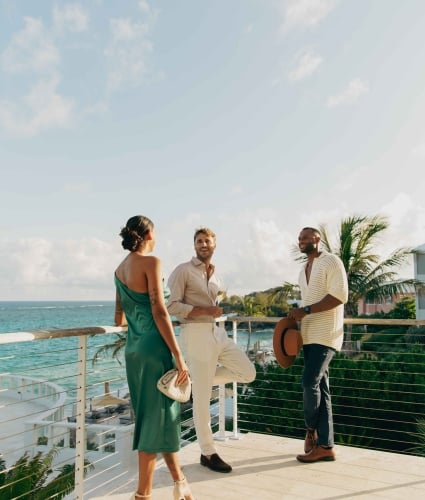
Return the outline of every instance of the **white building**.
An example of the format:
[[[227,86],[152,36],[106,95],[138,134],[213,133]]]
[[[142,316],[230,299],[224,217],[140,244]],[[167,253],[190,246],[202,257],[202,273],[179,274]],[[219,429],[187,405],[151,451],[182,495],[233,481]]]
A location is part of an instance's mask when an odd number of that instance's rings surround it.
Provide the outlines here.
[[[420,281],[425,282],[425,244],[418,247],[413,250],[414,254],[414,267],[415,279]],[[425,288],[417,291],[416,294],[416,319],[425,319]]]

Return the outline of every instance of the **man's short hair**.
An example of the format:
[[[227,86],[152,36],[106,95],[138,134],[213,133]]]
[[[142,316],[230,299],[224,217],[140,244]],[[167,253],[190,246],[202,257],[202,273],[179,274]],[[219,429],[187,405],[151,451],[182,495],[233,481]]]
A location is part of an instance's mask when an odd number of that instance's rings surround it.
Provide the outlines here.
[[[315,228],[311,227],[304,227],[302,230],[302,231],[307,230],[309,230],[313,232],[317,236],[320,238],[321,238],[321,234],[319,230]]]
[[[207,227],[201,227],[197,229],[196,228],[194,235],[194,242],[195,242],[198,235],[201,234],[205,234],[208,236],[212,237],[214,240],[215,242],[216,237],[215,233],[210,229]]]

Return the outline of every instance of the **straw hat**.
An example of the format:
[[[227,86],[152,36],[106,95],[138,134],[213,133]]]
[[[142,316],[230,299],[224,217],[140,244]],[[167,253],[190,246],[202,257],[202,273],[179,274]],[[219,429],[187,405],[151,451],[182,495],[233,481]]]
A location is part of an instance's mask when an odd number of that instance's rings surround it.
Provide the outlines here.
[[[297,327],[296,321],[288,318],[283,318],[275,326],[273,337],[273,348],[276,360],[282,368],[289,368],[294,362],[296,357],[300,351],[302,346],[302,340],[301,335]]]

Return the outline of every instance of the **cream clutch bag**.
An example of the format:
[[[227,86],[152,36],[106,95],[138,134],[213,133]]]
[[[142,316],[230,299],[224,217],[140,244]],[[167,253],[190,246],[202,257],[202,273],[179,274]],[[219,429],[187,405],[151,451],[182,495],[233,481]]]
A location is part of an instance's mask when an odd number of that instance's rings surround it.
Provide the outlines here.
[[[191,384],[190,377],[185,384],[177,386],[175,385],[177,378],[178,374],[178,370],[174,368],[168,371],[158,380],[157,385],[158,390],[160,391],[168,397],[172,399],[183,403],[188,401],[190,399],[191,391]]]

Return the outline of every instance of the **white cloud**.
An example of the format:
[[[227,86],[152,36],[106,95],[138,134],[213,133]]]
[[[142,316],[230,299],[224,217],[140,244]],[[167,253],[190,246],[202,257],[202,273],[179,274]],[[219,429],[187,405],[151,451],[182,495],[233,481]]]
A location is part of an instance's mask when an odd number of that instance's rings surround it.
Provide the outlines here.
[[[131,19],[112,19],[110,25],[112,35],[113,39],[113,43],[126,42],[131,41],[135,41],[143,38],[147,35],[148,29],[147,25],[143,23],[133,23]]]
[[[0,129],[9,134],[24,137],[33,137],[53,127],[65,127],[73,121],[77,108],[76,100],[62,94],[59,85],[61,81],[60,64],[66,65],[66,60],[62,63],[58,44],[67,32],[74,35],[89,30],[89,12],[78,3],[66,4],[58,3],[52,9],[52,26],[46,27],[42,20],[26,16],[23,21],[23,28],[12,35],[4,50],[0,52],[0,69],[12,75],[16,82],[12,89],[16,89],[15,95],[0,97]],[[151,27],[158,13],[151,8],[147,0],[138,2],[139,16],[145,18],[146,22],[138,22],[129,18],[112,19],[110,23],[111,37],[105,53],[109,66],[107,70],[105,98],[94,105],[88,105],[78,111],[80,118],[103,114],[108,111],[109,92],[127,85],[138,86],[147,75],[147,58],[152,49],[150,34]],[[22,84],[26,86],[21,91]]]
[[[13,136],[31,137],[51,128],[67,126],[72,121],[75,105],[73,100],[62,95],[59,91],[59,85],[61,80],[58,68],[61,59],[60,52],[56,45],[53,32],[45,27],[41,20],[26,16],[23,29],[12,36],[11,40],[1,55],[1,66],[5,72],[18,74],[29,73],[35,74],[37,79],[31,82],[28,88],[27,93],[13,99],[3,98],[0,102],[0,128]],[[84,26],[84,17],[81,10],[78,6],[68,6],[61,9],[55,8],[54,13],[55,23],[67,23],[68,29],[81,30]]]
[[[283,16],[282,30],[285,32],[293,28],[306,27],[312,27],[317,25],[336,7],[336,0],[281,0],[281,9]]]
[[[381,212],[389,218],[390,224],[388,231],[391,236],[390,240],[396,243],[392,249],[401,246],[418,246],[425,243],[425,205],[416,203],[408,193],[400,192],[388,203],[382,207]]]
[[[297,233],[291,234],[286,223],[282,224],[281,217],[272,209],[263,209],[256,210],[247,210],[220,215],[212,228],[217,234],[217,248],[214,258],[218,275],[222,280],[225,288],[229,294],[243,295],[250,292],[277,286],[285,281],[297,281],[298,267],[294,262],[291,252],[292,245],[296,240]],[[192,226],[190,232],[180,230],[173,234],[173,240],[181,242],[182,234],[192,234]],[[191,253],[187,256],[187,249],[183,260],[187,260],[193,253],[193,246],[189,240]],[[167,256],[167,260],[177,263],[181,260]],[[181,246],[180,242],[177,247]]]
[[[175,221],[168,227],[157,226],[158,245],[154,252],[160,256],[163,264],[163,273],[166,279],[177,264],[189,260],[194,253],[192,237],[195,229],[203,225],[209,226],[217,233],[217,247],[214,257],[216,271],[228,293],[242,295],[257,290],[261,290],[279,285],[285,281],[297,281],[298,267],[294,261],[290,251],[292,244],[296,242],[297,233],[290,234],[287,228],[282,226],[281,218],[271,209],[261,209],[257,211],[234,212],[229,215],[222,214],[214,217],[215,221],[213,225],[199,213],[191,213],[181,220]],[[167,235],[167,239],[163,240],[161,235]]]
[[[39,238],[28,240],[24,239],[18,242],[15,247],[15,251],[11,259],[14,264],[13,280],[24,285],[50,285],[55,283],[56,279],[51,270],[51,265],[52,243],[46,240]]]
[[[2,277],[1,294],[8,297],[9,290],[19,290],[19,299],[57,298],[72,299],[81,298],[82,289],[90,290],[94,299],[103,296],[113,299],[113,270],[122,257],[122,251],[114,244],[109,244],[95,238],[54,242],[41,238],[23,238],[13,242],[5,239],[0,239],[0,273]],[[12,244],[15,252],[9,252]]]
[[[110,25],[112,38],[111,42],[105,51],[106,56],[110,62],[110,69],[107,86],[110,91],[116,90],[124,84],[138,85],[142,82],[147,72],[146,62],[148,55],[152,50],[152,44],[149,38],[150,29],[148,24],[134,22],[130,19],[112,19]]]
[[[339,204],[334,208],[319,207],[314,210],[303,210],[297,214],[292,212],[291,217],[284,217],[274,209],[247,210],[219,216],[212,228],[217,234],[217,247],[214,257],[217,272],[229,294],[244,295],[253,291],[259,291],[281,285],[285,281],[297,283],[300,267],[292,251],[297,242],[297,237],[300,229],[305,226],[317,226],[325,224],[333,241],[337,238],[339,224],[342,218],[358,213],[349,206]],[[420,206],[411,199],[402,194],[388,205],[377,209],[376,213],[389,216],[389,229],[383,233],[381,242],[377,243],[378,252],[384,257],[400,246],[415,246],[425,243],[425,208]],[[177,264],[189,260],[194,253],[192,239],[193,230],[202,223],[208,225],[209,221],[201,220],[199,214],[192,215],[167,227],[159,227],[157,255],[161,256],[166,279]],[[413,277],[413,270],[409,266],[399,274],[406,277]],[[168,235],[166,241],[161,240],[164,234]]]
[[[217,272],[229,294],[243,295],[277,286],[286,281],[296,284],[300,267],[294,259],[292,248],[296,243],[299,230],[306,225],[317,226],[321,223],[325,223],[332,238],[336,238],[341,218],[352,214],[352,210],[343,212],[340,208],[323,209],[312,212],[303,212],[288,219],[273,209],[261,209],[218,216],[212,228],[217,234],[217,248],[214,258]],[[53,241],[43,238],[20,239],[13,241],[0,238],[0,298],[13,299],[11,290],[19,300],[40,298],[83,299],[113,298],[112,272],[125,255],[115,236],[111,242],[103,241],[97,238],[71,239],[64,241]],[[400,246],[416,246],[425,243],[425,207],[416,203],[407,193],[401,193],[377,212],[389,217],[389,228],[383,235],[381,244],[377,245],[378,252],[384,257]],[[194,255],[192,235],[195,228],[202,224],[209,225],[209,220],[203,220],[200,213],[192,213],[181,220],[158,224],[158,247],[154,250],[163,262],[163,275],[166,279],[175,266]],[[414,277],[411,263],[399,274],[404,277]]]
[[[39,81],[30,91],[30,93],[17,102],[4,100],[0,101],[0,127],[7,132],[13,135],[20,136],[33,136],[47,129],[54,127],[65,127],[72,121],[74,105],[73,101],[62,96],[56,91],[59,84],[59,77],[54,76],[47,79]]]
[[[331,96],[327,99],[326,105],[331,108],[345,105],[349,105],[353,103],[358,100],[361,96],[369,91],[369,86],[367,82],[360,79],[356,79],[351,81],[343,91],[337,95]]]
[[[229,292],[242,295],[254,291],[258,291],[281,285],[284,281],[296,282],[298,273],[298,267],[294,262],[291,252],[292,246],[296,239],[296,235],[291,234],[282,228],[275,215],[258,214],[253,220],[246,220],[241,225],[240,234],[246,234],[245,240],[241,241],[236,240],[230,245],[232,251],[223,252],[225,256],[222,263],[223,273],[227,281]]]
[[[33,72],[43,73],[57,66],[60,60],[60,54],[51,37],[45,28],[41,20],[28,17],[24,18],[24,28],[13,36],[11,41],[1,55],[1,64],[4,71],[12,73]]]
[[[82,32],[88,30],[89,18],[88,14],[79,4],[69,4],[62,7],[55,6],[53,10],[53,20],[54,30],[57,32],[62,32],[66,30],[73,32]]]
[[[399,226],[405,220],[406,216],[414,210],[415,206],[413,202],[410,198],[406,193],[399,193],[387,204],[382,207],[382,212],[391,218],[393,225]]]
[[[425,206],[421,203],[416,201],[408,194],[404,192],[400,192],[393,197],[390,202],[377,207],[376,211],[372,213],[367,213],[357,210],[353,210],[347,206],[342,210],[340,205],[337,209],[315,211],[309,215],[303,215],[301,227],[304,225],[317,225],[324,223],[330,235],[332,242],[336,243],[339,225],[342,218],[354,215],[381,215],[388,219],[388,227],[375,242],[374,251],[383,259],[390,255],[396,249],[402,247],[415,247],[425,243]],[[408,263],[399,270],[399,276],[407,278],[412,278],[414,274],[413,259],[408,259]]]
[[[388,217],[390,223],[388,229],[385,233],[385,239],[382,243],[382,254],[386,256],[393,252],[395,249],[403,247],[412,248],[425,244],[425,205],[416,203],[408,193],[400,192],[387,204],[381,208],[380,213]],[[404,278],[410,278],[414,277],[413,256],[408,261],[399,271],[399,275]]]
[[[415,158],[425,159],[425,143],[421,143],[419,144],[418,144],[413,148],[411,152],[412,156],[417,157]]]
[[[75,240],[68,240],[57,244],[58,249],[63,254],[59,260],[56,256],[52,264],[52,268],[55,274],[61,277],[62,280],[73,285],[99,285],[100,287],[112,285],[112,276],[114,267],[123,257],[122,252],[118,245],[110,244],[95,238]],[[68,265],[63,265],[65,261]]]
[[[297,57],[296,67],[291,70],[288,75],[288,79],[291,81],[297,81],[302,80],[310,76],[318,69],[321,64],[323,60],[321,56],[311,51],[306,51]]]
[[[147,0],[139,0],[138,5],[139,9],[144,12],[147,13],[149,13],[151,10],[149,3]]]

